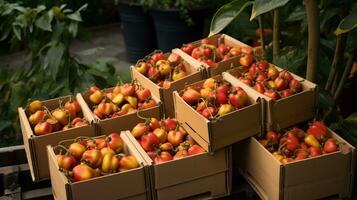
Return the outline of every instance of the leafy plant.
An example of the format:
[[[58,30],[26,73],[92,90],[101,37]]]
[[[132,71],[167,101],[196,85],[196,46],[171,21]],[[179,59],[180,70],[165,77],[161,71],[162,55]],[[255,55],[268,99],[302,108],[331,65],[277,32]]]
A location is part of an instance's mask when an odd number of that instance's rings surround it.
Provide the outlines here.
[[[27,58],[22,66],[17,69],[4,66],[0,68],[0,95],[5,98],[0,102],[0,111],[2,114],[0,117],[0,142],[0,146],[16,144],[20,143],[20,136],[19,123],[17,117],[17,107],[24,106],[29,98],[42,100],[75,93],[83,91],[94,83],[102,88],[115,85],[117,81],[117,73],[112,65],[109,64],[110,59],[106,58],[101,58],[89,64],[83,64],[79,62],[79,58],[70,53],[69,48],[73,39],[77,37],[79,24],[82,20],[81,13],[86,9],[87,3],[75,11],[65,6],[67,5],[55,6],[49,9],[42,5],[32,8],[28,7],[24,7],[16,3],[7,3],[0,0],[0,39],[4,41],[7,40],[13,45],[21,41],[25,46],[27,53]],[[92,50],[80,53],[82,55],[89,54],[95,50]]]

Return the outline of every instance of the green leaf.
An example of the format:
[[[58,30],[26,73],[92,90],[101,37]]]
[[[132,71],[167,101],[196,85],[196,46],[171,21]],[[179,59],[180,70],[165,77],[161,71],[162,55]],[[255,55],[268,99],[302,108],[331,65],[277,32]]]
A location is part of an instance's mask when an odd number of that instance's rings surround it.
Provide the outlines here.
[[[238,17],[243,10],[247,7],[253,4],[252,0],[247,2],[243,1],[236,0],[222,6],[215,14],[211,22],[210,31],[210,36],[218,33],[221,31],[231,23],[234,19]]]
[[[53,18],[53,13],[51,9],[50,11],[49,11],[44,14],[39,18],[35,21],[35,25],[39,28],[46,31],[52,31],[52,27],[51,25]]]
[[[289,0],[255,0],[253,6],[252,12],[250,20],[252,20],[258,16],[262,14],[266,13],[275,9],[283,6],[289,2]]]
[[[348,32],[352,30],[357,27],[357,12],[353,12],[343,19],[342,20],[335,31],[335,34],[338,35]]]
[[[21,40],[21,28],[17,26],[13,26],[13,31],[15,35],[18,40]]]
[[[102,47],[96,47],[94,48],[88,49],[78,52],[77,54],[81,56],[90,56],[96,54],[97,54],[105,49]]]
[[[73,21],[82,22],[82,18],[80,13],[79,12],[75,12],[66,16],[68,17],[66,18],[73,20]]]
[[[295,10],[291,13],[285,21],[287,22],[291,22],[300,21],[304,19],[305,17],[306,19],[306,11],[303,6],[297,6]]]
[[[55,80],[56,79],[60,64],[64,53],[65,47],[62,43],[58,43],[50,48],[47,53],[44,62],[44,68],[45,70],[48,66],[51,73],[53,80]]]
[[[10,102],[12,111],[13,110],[15,110],[22,105],[26,100],[29,94],[28,95],[28,91],[29,93],[27,85],[25,82],[16,82],[18,83],[11,84],[11,95]]]
[[[78,23],[76,22],[71,22],[69,25],[68,30],[69,32],[72,36],[74,39],[77,35],[78,29]]]

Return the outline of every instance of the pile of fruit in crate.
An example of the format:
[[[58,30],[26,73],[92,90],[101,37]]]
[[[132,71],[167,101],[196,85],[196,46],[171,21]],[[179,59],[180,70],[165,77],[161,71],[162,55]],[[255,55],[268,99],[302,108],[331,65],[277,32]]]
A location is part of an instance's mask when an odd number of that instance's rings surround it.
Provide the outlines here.
[[[271,152],[277,160],[284,164],[294,161],[302,160],[307,158],[314,157],[324,154],[329,153],[335,152],[339,150],[339,146],[335,139],[330,136],[328,132],[327,128],[323,122],[319,121],[314,121],[308,128],[306,132],[298,127],[294,127],[290,129],[284,133],[279,135],[277,132],[272,131],[268,131],[264,139],[258,141]]]
[[[179,124],[176,119],[172,118],[168,118],[160,121],[155,118],[149,118],[144,123],[139,123],[131,130],[131,134],[137,139],[139,143],[153,161],[156,164],[185,157],[186,156],[194,155],[200,153],[205,152],[205,150],[195,142]]]
[[[245,71],[239,78],[241,81],[250,86],[260,93],[265,95],[273,99],[273,100],[277,100],[281,98],[287,97],[299,92],[302,90],[302,84],[298,80],[294,79],[292,75],[287,71],[284,70],[279,72],[277,68],[273,65],[268,63],[264,60],[260,60],[256,62],[252,59],[249,63],[249,65],[243,65],[241,61],[241,63],[244,68],[246,68]]]
[[[80,117],[81,112],[81,108],[77,101],[73,101],[71,100],[66,102],[63,107],[62,102],[63,101],[59,101],[59,107],[51,111],[45,106],[44,106],[42,102],[38,100],[34,100],[27,105],[27,109],[30,113],[28,119],[34,131],[34,135],[42,135],[62,130],[66,130],[73,127],[78,127],[83,126],[89,124],[84,118]]]
[[[54,148],[59,150],[59,154],[56,155],[57,161],[59,167],[71,181],[76,182],[112,173],[125,171],[139,167],[139,163],[135,157],[131,155],[125,155],[123,152],[124,143],[118,133],[112,133],[104,138],[78,138],[74,140],[74,142],[69,145],[68,148],[60,144]]]
[[[242,63],[245,65],[249,65],[254,60],[253,51],[253,47],[233,47],[229,45],[222,43],[217,46],[213,44],[206,38],[206,39],[201,40],[201,43],[198,47],[191,43],[184,46],[180,49],[197,60],[207,64],[210,67],[216,67],[217,63],[231,58],[237,56],[241,56],[240,61]]]
[[[165,54],[160,51],[156,51],[143,59],[138,61],[135,67],[140,73],[147,77],[159,86],[165,88],[169,88],[172,81],[176,81],[188,75],[188,73],[183,62],[183,60],[180,56],[175,53],[169,53]]]
[[[240,87],[233,87],[229,82],[222,80],[217,80],[213,78],[208,78],[203,82],[202,86],[189,86],[182,92],[181,96],[185,102],[195,108],[197,112],[207,119],[212,119],[218,116],[222,116],[237,109],[239,109],[249,105],[249,99],[247,93]]]
[[[150,90],[143,87],[134,81],[132,83],[128,83],[122,84],[115,86],[111,92],[104,92],[94,85],[90,89],[90,93],[89,100],[93,105],[93,112],[98,118],[103,119],[115,117],[124,115],[129,113],[133,113],[137,112],[137,109],[145,109],[153,107],[157,105],[156,101],[152,98]]]

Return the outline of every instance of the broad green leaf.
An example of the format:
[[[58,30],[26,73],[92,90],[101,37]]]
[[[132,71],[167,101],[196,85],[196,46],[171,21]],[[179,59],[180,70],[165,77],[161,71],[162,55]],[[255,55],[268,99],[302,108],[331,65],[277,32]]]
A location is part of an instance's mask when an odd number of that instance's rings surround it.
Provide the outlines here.
[[[97,47],[89,49],[88,49],[78,52],[77,54],[81,56],[90,56],[98,53],[104,50],[104,48],[102,47]]]
[[[83,5],[77,10],[77,12],[81,12],[82,10],[86,10],[88,6],[88,3],[87,3]]]
[[[21,40],[21,28],[17,26],[13,26],[13,31],[15,35],[18,40]]]
[[[287,17],[285,21],[288,22],[293,22],[303,20],[305,17],[306,19],[306,11],[303,6],[297,6],[295,10]]]
[[[247,7],[253,4],[252,0],[247,2],[245,1],[236,0],[222,6],[215,14],[211,22],[210,31],[210,36],[218,33],[221,31],[231,23],[234,19],[238,17],[243,10]]]
[[[45,70],[48,66],[54,81],[57,76],[57,75],[62,58],[63,54],[65,50],[65,46],[61,43],[58,43],[50,48],[47,53],[44,62],[44,68]]]
[[[56,25],[54,27],[51,39],[53,41],[59,41],[62,34],[63,34],[65,25],[62,21],[61,23],[56,23]]]
[[[50,11],[49,11],[44,14],[39,18],[36,20],[35,25],[39,28],[46,31],[52,31],[52,27],[51,25],[53,18],[53,13],[51,9]]]
[[[281,7],[285,5],[290,1],[288,0],[255,0],[253,6],[251,17],[250,21],[251,20],[262,14],[266,13],[275,9]]]
[[[353,12],[343,19],[342,20],[335,31],[335,34],[338,35],[348,32],[352,30],[357,27],[357,12]]]
[[[28,92],[28,88],[26,83],[21,81],[13,84],[10,84],[11,90],[11,97],[10,99],[11,109],[15,110],[22,105],[26,100],[29,95]]]
[[[82,18],[80,13],[76,11],[77,12],[75,12],[71,14],[67,15],[67,18],[73,20],[73,21],[82,22]]]
[[[329,93],[329,92],[326,91],[321,88],[319,90],[319,104],[318,104],[320,108],[324,109],[322,110],[327,110],[335,105],[335,102],[333,98]]]
[[[78,29],[78,23],[76,22],[71,22],[68,27],[68,30],[69,32],[72,36],[74,39],[77,35]]]

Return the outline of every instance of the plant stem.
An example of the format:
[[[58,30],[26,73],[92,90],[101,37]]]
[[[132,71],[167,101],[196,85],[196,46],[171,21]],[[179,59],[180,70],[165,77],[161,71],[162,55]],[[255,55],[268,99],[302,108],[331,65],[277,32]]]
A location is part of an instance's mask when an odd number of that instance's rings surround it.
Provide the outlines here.
[[[279,9],[275,9],[274,11],[273,26],[273,63],[276,64],[279,53],[279,32],[280,34],[279,25]]]
[[[334,99],[337,100],[338,100],[339,97],[342,90],[344,86],[350,71],[351,71],[351,67],[352,68],[355,55],[355,52],[352,52],[352,53],[349,57],[345,68],[339,84],[336,91],[334,95]]]
[[[337,70],[334,77],[332,87],[330,93],[332,95],[334,94],[337,88],[338,83],[338,79],[340,76],[340,70]]]
[[[307,64],[306,75],[306,79],[313,82],[315,79],[315,75],[317,63],[318,56],[319,38],[319,22],[318,9],[316,0],[304,0],[307,17],[308,25],[308,51]]]
[[[265,47],[264,42],[264,31],[262,21],[262,16],[261,14],[258,18],[259,27],[260,31],[260,37],[261,47],[263,51],[265,50],[264,45]]]
[[[336,44],[335,48],[334,57],[332,62],[331,67],[329,74],[328,79],[325,86],[325,90],[328,91],[330,90],[333,82],[334,76],[336,72],[338,63],[340,62],[340,58],[344,55],[342,55],[345,47],[346,41],[346,35],[344,34],[340,34],[342,35],[338,35],[336,39]]]

